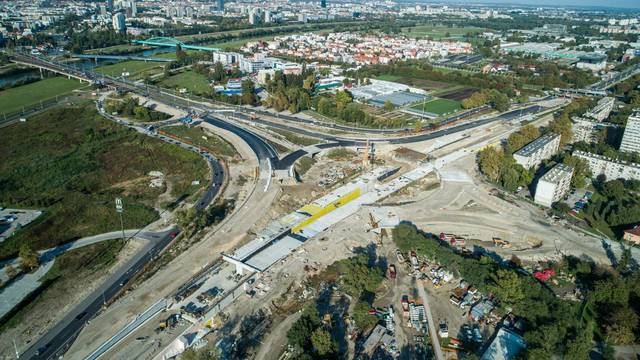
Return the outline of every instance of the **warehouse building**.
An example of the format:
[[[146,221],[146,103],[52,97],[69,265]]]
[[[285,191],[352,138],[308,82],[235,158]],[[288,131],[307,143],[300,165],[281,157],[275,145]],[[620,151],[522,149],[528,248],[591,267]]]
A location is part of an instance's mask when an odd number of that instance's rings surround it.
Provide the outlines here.
[[[573,173],[573,167],[563,164],[558,164],[550,170],[538,181],[535,192],[534,202],[541,205],[549,207],[555,202],[559,201],[569,192],[571,180]]]
[[[576,150],[572,155],[581,158],[587,161],[592,174],[592,178],[595,178],[600,175],[605,175],[608,180],[621,178],[624,179],[631,179],[640,180],[640,164],[617,160],[600,155]]]
[[[544,160],[549,158],[555,154],[558,150],[560,145],[560,134],[548,133],[538,138],[517,151],[513,155],[516,162],[527,169],[531,169],[539,164]]]

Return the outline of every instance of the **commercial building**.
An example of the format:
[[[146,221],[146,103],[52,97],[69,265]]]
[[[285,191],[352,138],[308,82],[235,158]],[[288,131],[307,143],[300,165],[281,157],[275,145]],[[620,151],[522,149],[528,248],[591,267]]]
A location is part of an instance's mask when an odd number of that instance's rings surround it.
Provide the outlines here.
[[[558,164],[550,170],[538,181],[535,192],[534,202],[541,205],[549,207],[555,202],[559,201],[567,194],[570,189],[570,185],[573,172],[573,167],[563,164]]]
[[[624,133],[620,147],[620,150],[624,152],[632,152],[636,153],[640,152],[640,110],[636,109],[635,113],[628,118]]]
[[[538,138],[517,151],[513,156],[517,163],[528,169],[535,167],[544,160],[549,158],[555,154],[558,150],[560,145],[560,134],[548,133]]]
[[[578,57],[578,62],[576,65],[577,68],[582,69],[590,70],[594,72],[602,71],[606,69],[607,61],[607,56],[603,54],[595,53],[587,53]]]
[[[224,4],[225,4],[224,0],[218,0],[217,5],[218,12],[219,11],[224,11]]]
[[[607,179],[616,179],[620,178],[625,179],[631,179],[640,180],[640,164],[633,163],[612,159],[601,155],[575,150],[572,155],[586,160],[592,173],[592,178],[595,178],[600,175],[605,175]]]
[[[125,32],[126,29],[125,16],[123,13],[119,12],[115,14],[114,14],[112,18],[112,25],[114,30],[118,32]]]

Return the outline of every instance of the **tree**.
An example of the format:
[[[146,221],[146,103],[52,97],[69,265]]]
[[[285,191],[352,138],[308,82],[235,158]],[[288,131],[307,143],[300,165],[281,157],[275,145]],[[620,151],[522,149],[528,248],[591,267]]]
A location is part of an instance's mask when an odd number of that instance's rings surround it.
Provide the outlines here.
[[[38,253],[31,248],[28,244],[23,244],[20,248],[19,252],[19,256],[21,259],[21,266],[24,271],[31,271],[39,266],[39,257]]]
[[[253,81],[251,80],[246,80],[244,81],[243,81],[241,86],[242,90],[242,103],[246,105],[255,105],[257,101],[257,99],[255,91],[255,85]]]
[[[576,333],[573,339],[571,339],[567,342],[566,347],[564,354],[564,359],[569,360],[581,360],[590,358],[588,356],[593,346],[593,329],[591,324],[586,324],[588,325],[576,329]]]
[[[317,328],[311,335],[311,342],[315,350],[320,356],[325,357],[332,354],[336,353],[337,349],[337,345],[333,339],[331,338],[331,334],[327,331],[321,328]]]
[[[606,182],[603,186],[602,190],[602,194],[610,198],[616,199],[620,199],[624,196],[625,192],[624,183],[620,180],[617,179]]]
[[[571,181],[571,186],[575,188],[583,188],[586,184],[586,178],[590,178],[591,174],[589,165],[585,159],[580,158],[568,155],[563,158],[563,163],[572,167],[574,171]]]
[[[10,279],[16,276],[17,274],[17,272],[15,268],[10,264],[6,264],[4,267],[5,274],[6,274],[9,279]]]
[[[638,316],[629,306],[624,306],[616,309],[608,320],[608,323],[605,327],[606,341],[616,345],[626,345],[634,343],[636,337],[634,331],[638,324]]]
[[[492,146],[490,146],[478,152],[478,161],[479,167],[481,172],[485,175],[492,181],[497,182],[500,178],[501,171],[501,167],[503,160],[504,155],[502,151]]]
[[[508,270],[502,269],[497,271],[496,275],[493,277],[494,285],[489,288],[498,298],[503,306],[513,307],[520,304],[525,297],[525,294],[522,287],[522,281],[516,272]]]
[[[394,106],[392,102],[388,100],[384,102],[384,109],[387,111],[392,111],[394,108]]]
[[[287,333],[287,337],[289,344],[297,346],[303,349],[308,348],[310,344],[310,339],[312,334],[321,324],[318,312],[315,306],[311,305],[307,305],[303,310],[301,317],[294,323]]]

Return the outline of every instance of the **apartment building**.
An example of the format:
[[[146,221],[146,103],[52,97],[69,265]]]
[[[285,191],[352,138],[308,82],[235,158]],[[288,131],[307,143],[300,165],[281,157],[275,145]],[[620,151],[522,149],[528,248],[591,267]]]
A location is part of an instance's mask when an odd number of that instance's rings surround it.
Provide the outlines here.
[[[538,138],[517,151],[513,156],[517,163],[528,169],[535,167],[544,160],[549,158],[555,154],[558,150],[560,145],[560,134],[548,133]]]
[[[617,160],[600,155],[577,150],[573,152],[573,156],[575,156],[586,160],[592,173],[592,178],[595,178],[600,175],[605,175],[608,180],[621,178],[624,179],[633,179],[640,180],[640,164]]]
[[[570,189],[570,185],[573,172],[573,168],[565,164],[558,164],[550,170],[538,181],[535,192],[534,202],[541,205],[549,207],[555,202],[559,201],[567,194]]]
[[[620,151],[627,152],[633,152],[637,153],[640,152],[640,110],[636,109],[634,113],[628,118],[624,133],[620,147]]]
[[[599,100],[596,106],[585,113],[584,116],[588,118],[591,118],[599,122],[600,122],[607,118],[610,114],[613,109],[615,101],[614,97],[604,97]]]

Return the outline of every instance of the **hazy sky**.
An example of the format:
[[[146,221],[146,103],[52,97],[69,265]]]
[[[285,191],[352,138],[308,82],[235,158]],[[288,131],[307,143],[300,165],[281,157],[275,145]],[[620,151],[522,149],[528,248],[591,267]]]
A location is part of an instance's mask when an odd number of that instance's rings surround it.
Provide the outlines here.
[[[463,3],[467,2],[480,3],[499,3],[516,4],[539,5],[543,6],[547,5],[562,6],[587,6],[610,7],[631,8],[640,9],[640,0],[610,0],[606,1],[598,0],[466,0],[462,1],[450,0],[436,0],[435,2],[448,2]],[[424,1],[427,2],[433,2],[435,1]]]

